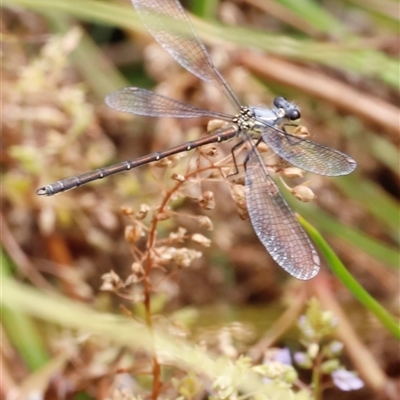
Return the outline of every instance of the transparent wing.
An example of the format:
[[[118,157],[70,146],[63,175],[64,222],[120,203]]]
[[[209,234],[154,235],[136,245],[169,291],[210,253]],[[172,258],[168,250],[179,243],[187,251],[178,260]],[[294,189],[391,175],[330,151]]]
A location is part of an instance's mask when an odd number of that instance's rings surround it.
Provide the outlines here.
[[[116,110],[123,112],[132,113],[138,115],[156,117],[187,118],[205,117],[216,118],[231,121],[233,118],[226,114],[200,109],[186,103],[180,102],[170,98],[142,88],[129,87],[113,92],[106,96],[105,101],[108,106]]]
[[[268,174],[257,149],[252,149],[246,164],[246,198],[248,211],[251,222],[258,237],[274,260],[293,277],[304,280],[312,279],[318,272],[320,265],[319,257],[306,233],[300,225],[286,202],[280,194],[278,188]]]
[[[186,69],[199,78],[224,90],[236,105],[239,107],[240,103],[230,87],[214,65],[205,47],[198,37],[188,17],[180,3],[176,0],[131,0],[134,6],[147,29],[157,42],[179,63]]]
[[[343,153],[325,146],[287,133],[271,126],[266,126],[262,133],[262,138],[276,154],[292,164],[304,170],[322,175],[333,176],[347,175],[355,169],[357,164],[352,158]]]

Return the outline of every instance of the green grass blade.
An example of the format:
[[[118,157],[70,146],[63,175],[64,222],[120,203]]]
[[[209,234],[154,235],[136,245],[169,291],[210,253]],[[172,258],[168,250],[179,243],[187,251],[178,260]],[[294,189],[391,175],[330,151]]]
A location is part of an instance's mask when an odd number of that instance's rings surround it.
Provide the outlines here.
[[[49,359],[37,328],[29,316],[26,315],[17,310],[1,307],[1,318],[3,326],[8,338],[15,347],[29,369],[31,371],[35,371],[44,366]],[[11,271],[16,269],[12,267],[12,264],[0,248],[1,273],[2,283],[3,286],[6,277],[11,276]]]
[[[229,27],[200,20],[193,17],[192,21],[202,39],[212,42],[224,40],[246,48],[253,48],[303,61],[310,61],[354,72],[366,76],[377,78],[394,88],[398,89],[398,59],[388,57],[385,53],[364,47],[363,42],[356,37],[349,39],[344,43],[321,43],[309,40],[301,40],[289,37],[267,34],[263,32],[237,27]],[[39,12],[64,12],[88,21],[102,23],[123,28],[136,29],[144,32],[144,27],[140,24],[137,16],[132,7],[109,3],[104,1],[84,0],[52,1],[54,0],[4,0],[3,4],[24,6]]]
[[[260,395],[264,394],[265,398],[283,399],[292,398],[292,392],[287,387],[279,388],[272,384],[267,386],[260,377],[238,368],[231,362],[226,360],[222,357],[217,360],[211,355],[202,349],[182,339],[179,340],[159,330],[150,333],[146,326],[128,317],[96,312],[84,304],[72,301],[60,295],[50,295],[18,283],[10,279],[3,279],[3,305],[17,312],[25,313],[63,327],[99,334],[117,344],[141,351],[153,352],[154,348],[161,349],[168,359],[168,365],[176,365],[185,370],[189,370],[208,376],[213,380],[217,376],[227,376],[245,394],[257,391]]]
[[[278,0],[277,2],[281,4],[286,8],[291,11],[298,16],[304,19],[309,24],[314,28],[319,30],[323,32],[335,32],[336,35],[347,30],[345,26],[338,21],[321,7],[320,7],[318,3],[314,1],[304,0]]]
[[[302,217],[298,216],[300,222],[312,239],[324,257],[327,263],[333,272],[347,289],[352,293],[354,297],[370,311],[395,338],[400,339],[400,328],[399,324],[392,315],[377,302],[357,281],[348,271],[335,253],[315,228]]]
[[[203,0],[201,1],[191,1],[190,4],[190,8],[189,8],[192,13],[204,19],[209,20],[215,19],[218,5],[218,0]]]

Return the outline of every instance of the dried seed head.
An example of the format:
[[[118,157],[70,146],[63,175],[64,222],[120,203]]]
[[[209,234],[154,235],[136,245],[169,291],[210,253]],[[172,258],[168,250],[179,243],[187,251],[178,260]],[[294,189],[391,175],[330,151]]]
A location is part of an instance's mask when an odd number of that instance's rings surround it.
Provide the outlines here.
[[[144,272],[143,265],[141,263],[137,262],[133,262],[131,266],[131,270],[133,274],[139,275],[140,274],[144,274]]]
[[[134,243],[140,238],[144,236],[144,232],[142,228],[139,224],[138,224],[133,225],[135,226],[131,225],[126,226],[125,231],[125,240],[129,243],[133,244]]]
[[[155,258],[158,263],[162,264],[166,264],[171,262],[175,262],[179,268],[184,268],[189,267],[193,260],[202,256],[201,252],[196,251],[186,248],[178,248],[172,247],[162,246],[157,249],[157,254]]]
[[[246,199],[246,190],[245,186],[241,185],[230,185],[230,189],[232,197],[235,202],[237,206],[237,211],[239,215],[239,216],[242,220],[246,220],[248,219],[248,215]]]
[[[288,178],[297,178],[302,177],[304,176],[304,172],[302,169],[295,167],[287,167],[289,168],[284,168],[282,172],[282,175]]]
[[[178,232],[171,232],[169,235],[169,239],[176,242],[182,242],[185,240],[187,231],[185,228],[181,227],[179,227],[177,231]]]
[[[268,168],[275,168],[279,169],[283,167],[286,167],[288,164],[285,160],[281,159],[277,154],[273,153],[272,153],[268,155]]]
[[[293,135],[303,138],[309,137],[310,135],[309,131],[308,130],[305,126],[300,125],[296,127],[293,132]]]
[[[309,187],[303,185],[299,185],[291,189],[292,194],[299,200],[304,202],[308,202],[313,200],[315,198],[315,194],[313,192]]]
[[[134,209],[132,207],[122,206],[121,209],[122,214],[126,216],[132,216],[134,213]]]
[[[217,130],[218,129],[220,129],[227,125],[228,124],[224,121],[216,119],[212,120],[210,120],[207,125],[207,132],[213,132]]]
[[[176,249],[176,251],[173,257],[173,261],[176,263],[179,268],[185,268],[189,267],[193,260],[202,256],[202,253],[198,251],[193,250],[186,248],[182,248],[180,249]]]
[[[228,181],[234,185],[238,185],[243,186],[245,185],[245,178],[243,174],[241,173],[237,173],[237,172],[234,167],[231,169],[230,169],[228,174],[227,175]]]
[[[201,207],[207,210],[210,210],[214,208],[215,206],[215,204],[214,195],[212,191],[206,191],[202,193],[202,197],[200,198],[199,203]]]
[[[132,272],[125,281],[125,287],[126,287],[132,284],[140,282],[143,278],[144,273],[144,269],[142,264],[138,262],[134,262],[133,264],[132,262],[131,268]]]
[[[162,264],[166,264],[172,260],[173,254],[176,250],[176,248],[172,247],[163,246],[159,246],[154,254],[154,258],[157,263]]]
[[[125,279],[124,286],[126,287],[131,286],[129,285],[135,284],[141,281],[141,278],[137,277],[139,276],[135,274],[130,274],[126,280]]]
[[[219,169],[215,169],[208,172],[209,175],[208,176],[209,179],[214,179],[218,180],[219,179],[220,181],[221,177],[221,173]]]
[[[196,218],[198,222],[200,227],[204,227],[208,229],[209,230],[213,230],[213,224],[211,220],[208,216],[197,216]]]
[[[187,156],[186,152],[182,152],[180,153],[174,154],[168,157],[171,163],[170,165],[173,167],[177,165],[180,159],[187,157]]]
[[[154,163],[154,167],[161,168],[165,168],[171,166],[173,162],[172,161],[170,157],[166,157]]]
[[[146,204],[141,204],[139,210],[136,214],[136,219],[141,220],[143,220],[147,215],[150,210],[150,207]]]
[[[205,247],[210,247],[211,243],[211,240],[203,235],[198,233],[191,235],[191,240],[194,242],[199,244]]]
[[[173,173],[171,177],[172,179],[180,182],[184,182],[186,179],[183,175],[179,174]]]
[[[208,145],[202,146],[199,151],[202,154],[206,156],[212,157],[218,155],[218,148],[214,144],[210,144]]]
[[[245,186],[241,185],[233,184],[234,185],[230,185],[230,189],[232,197],[235,202],[238,206],[239,207],[243,209],[247,209],[246,204],[246,195]]]
[[[102,275],[101,279],[103,280],[102,287],[101,285],[100,290],[107,291],[115,291],[119,289],[120,288],[124,287],[124,283],[123,282],[117,274],[112,270],[110,272],[103,275]]]
[[[259,152],[264,153],[269,151],[270,150],[269,146],[264,142],[262,141],[257,145],[257,150],[258,148]]]

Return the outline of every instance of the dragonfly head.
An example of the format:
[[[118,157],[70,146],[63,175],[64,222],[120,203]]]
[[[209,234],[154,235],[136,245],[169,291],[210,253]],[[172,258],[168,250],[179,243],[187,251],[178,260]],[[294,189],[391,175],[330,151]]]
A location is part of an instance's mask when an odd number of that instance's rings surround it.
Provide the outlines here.
[[[299,108],[282,97],[276,97],[274,100],[274,108],[254,107],[243,107],[241,113],[237,117],[235,122],[242,124],[240,128],[247,130],[260,131],[264,129],[266,125],[275,126],[280,126],[288,121],[297,121],[301,116]]]
[[[274,100],[274,105],[283,115],[283,117],[293,121],[300,119],[301,115],[299,108],[295,105],[284,98],[282,97],[276,97]]]

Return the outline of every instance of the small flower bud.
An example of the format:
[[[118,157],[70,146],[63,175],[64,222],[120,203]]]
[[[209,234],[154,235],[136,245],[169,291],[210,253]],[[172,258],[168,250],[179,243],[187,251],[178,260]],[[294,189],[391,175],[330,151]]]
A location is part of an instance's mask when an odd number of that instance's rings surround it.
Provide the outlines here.
[[[311,359],[315,359],[319,352],[319,348],[320,350],[319,344],[315,343],[311,343],[307,350],[307,352],[308,354]]]
[[[134,213],[134,209],[132,207],[122,206],[121,209],[122,214],[126,216],[132,216]]]
[[[218,148],[214,144],[210,144],[201,147],[200,152],[202,154],[211,157],[216,156],[218,153]]]
[[[298,322],[298,326],[304,336],[308,338],[313,338],[316,334],[315,330],[314,329],[311,325],[309,321],[305,315],[301,315],[303,316],[300,316]]]
[[[203,253],[186,248],[179,248],[181,249],[176,249],[176,251],[173,256],[172,259],[177,265],[180,268],[185,268],[189,267],[192,262],[195,258],[199,258],[203,255],[201,254]]]
[[[334,314],[330,311],[323,311],[321,317],[321,322],[325,325],[330,328],[334,328],[338,325],[338,321]]]
[[[230,189],[232,197],[235,202],[238,206],[239,207],[243,209],[247,209],[246,202],[246,191],[245,187],[246,186],[233,184],[234,185],[230,185]]]
[[[270,149],[268,145],[263,141],[262,141],[258,144],[257,149],[258,149],[260,153],[264,153],[269,151]]]
[[[288,178],[299,178],[304,176],[304,172],[302,169],[295,167],[294,167],[283,168],[282,173],[283,175]]]
[[[207,132],[211,133],[219,129],[223,128],[226,124],[226,122],[221,120],[215,119],[214,120],[210,120],[207,125]]]
[[[337,370],[340,365],[340,363],[338,359],[332,359],[326,361],[321,364],[321,372],[323,372],[325,374],[329,374],[336,370]]]
[[[127,242],[132,244],[136,242],[139,238],[144,236],[144,233],[142,227],[138,224],[133,225],[135,226],[130,225],[126,226],[125,231],[125,239]]]
[[[109,273],[103,274],[101,278],[103,281],[102,285],[99,290],[108,291],[115,291],[120,288],[124,286],[123,282],[122,281],[118,275],[112,270]]]
[[[137,262],[133,262],[131,266],[131,269],[132,273],[137,274],[143,274],[144,272],[143,265],[141,263]]]
[[[198,222],[200,227],[204,227],[208,229],[209,230],[213,230],[213,224],[211,220],[208,216],[197,216],[197,218],[196,218]]]
[[[200,244],[205,247],[210,247],[211,243],[211,240],[204,236],[200,234],[196,233],[191,236],[191,240],[196,243]]]
[[[207,192],[203,192],[202,197],[199,201],[200,206],[205,209],[208,210],[214,209],[215,205],[214,195],[212,191],[205,191]]]
[[[247,220],[248,218],[248,214],[246,198],[246,190],[245,186],[241,185],[235,185],[235,184],[229,186],[233,200],[234,200],[237,206],[237,211],[239,215],[239,217],[243,220]]]
[[[141,204],[139,210],[136,214],[136,219],[141,220],[143,220],[147,215],[150,209],[150,207],[146,204]]]
[[[292,365],[291,355],[289,349],[287,348],[270,348],[265,351],[263,361],[265,364],[271,361],[274,361],[279,362],[286,365]]]
[[[287,367],[282,377],[283,380],[288,383],[293,384],[298,380],[298,374],[296,370],[292,367]]]
[[[180,182],[184,182],[186,179],[183,175],[179,174],[173,173],[171,177],[172,179]]]
[[[296,127],[293,132],[293,135],[303,138],[309,137],[310,135],[309,131],[308,130],[305,126],[300,125]]]
[[[131,270],[132,272],[125,281],[125,287],[130,286],[128,285],[134,284],[141,281],[143,277],[144,273],[144,269],[142,264],[138,262],[133,262],[131,266]]]
[[[185,228],[181,227],[180,226],[176,232],[171,232],[169,235],[169,239],[176,242],[182,242],[185,240],[185,236],[187,232],[187,231]]]
[[[245,178],[243,174],[237,172],[235,168],[231,168],[227,174],[228,181],[234,185],[239,185],[244,186],[245,184]]]
[[[312,201],[315,197],[315,195],[312,190],[308,187],[303,185],[299,185],[291,189],[292,194],[299,200],[305,202],[307,202]]]
[[[323,352],[324,350],[324,355],[325,355],[330,358],[337,356],[338,356],[342,353],[343,349],[344,346],[342,342],[336,341],[332,341],[332,342],[325,346]]]
[[[293,358],[296,364],[301,367],[305,369],[310,369],[312,366],[312,361],[311,359],[306,353],[302,352],[296,352],[295,354],[294,352]]]
[[[158,168],[165,168],[172,165],[173,160],[169,157],[166,157],[154,163],[153,165]]]

